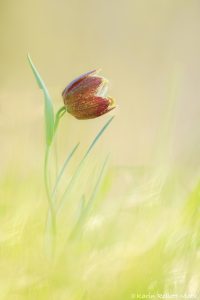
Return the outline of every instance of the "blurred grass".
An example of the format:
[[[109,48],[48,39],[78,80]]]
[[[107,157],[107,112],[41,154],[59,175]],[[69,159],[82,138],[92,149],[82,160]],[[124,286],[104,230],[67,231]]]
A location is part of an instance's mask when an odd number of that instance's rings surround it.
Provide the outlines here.
[[[59,220],[60,231],[57,242],[58,247],[56,257],[52,263],[45,256],[43,239],[47,206],[42,185],[42,179],[36,174],[31,174],[22,180],[16,176],[6,176],[1,183],[1,234],[1,251],[0,264],[1,268],[0,299],[92,299],[131,299],[134,293],[149,294],[161,294],[168,293],[181,295],[185,293],[195,295],[195,299],[199,299],[199,212],[200,190],[199,176],[193,179],[190,190],[184,190],[181,183],[186,176],[182,170],[171,169],[167,176],[163,176],[164,180],[158,180],[156,169],[144,168],[113,168],[109,170],[101,183],[101,188],[98,193],[95,205],[83,226],[82,234],[69,241],[68,237],[77,220],[80,207],[80,201],[81,189],[89,191],[85,194],[86,200],[90,193],[92,183],[97,176],[98,172],[88,174],[88,168],[92,168],[92,161],[83,171],[82,176],[90,176],[84,186],[80,178],[71,195],[73,201],[65,210]]]

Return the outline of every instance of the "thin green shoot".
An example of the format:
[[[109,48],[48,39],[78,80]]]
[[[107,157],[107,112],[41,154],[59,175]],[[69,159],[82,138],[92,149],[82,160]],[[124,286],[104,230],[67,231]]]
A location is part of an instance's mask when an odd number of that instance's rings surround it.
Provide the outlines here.
[[[62,177],[68,165],[75,153],[78,148],[78,147],[80,143],[77,143],[70,152],[64,162],[56,179],[51,195],[50,194],[48,189],[48,194],[52,202],[53,208],[53,212],[55,212],[54,208],[55,206],[55,199],[57,188]],[[50,231],[50,228],[55,226],[55,223],[53,225],[52,222],[55,222],[54,219],[52,219],[51,214],[52,216],[51,208],[49,207],[47,215],[46,227],[45,232],[45,236],[47,237]],[[56,221],[56,216],[54,216],[55,218]]]
[[[85,154],[78,165],[72,177],[63,194],[57,207],[57,213],[60,213],[65,203],[68,199],[67,195],[69,195],[69,193],[73,186],[83,166],[85,161],[89,155],[93,148],[104,132],[112,121],[114,117],[115,116],[112,116],[101,129],[96,136],[88,148]]]
[[[95,184],[93,190],[89,199],[87,203],[86,204],[85,196],[82,196],[81,201],[81,209],[79,217],[69,237],[69,240],[71,240],[75,238],[80,231],[80,230],[84,223],[87,217],[91,211],[95,201],[100,185],[105,169],[108,162],[109,156],[108,154],[101,168]]]
[[[52,191],[52,195],[51,196],[53,200],[55,197],[55,196],[57,189],[58,186],[68,165],[70,161],[75,153],[80,144],[81,143],[77,143],[73,148],[66,158],[59,172],[57,177]]]

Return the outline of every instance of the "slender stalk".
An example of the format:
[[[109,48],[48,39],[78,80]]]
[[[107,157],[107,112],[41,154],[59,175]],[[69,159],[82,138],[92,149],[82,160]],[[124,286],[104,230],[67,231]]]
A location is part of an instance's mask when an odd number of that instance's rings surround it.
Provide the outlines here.
[[[66,112],[67,110],[65,106],[64,106],[60,108],[56,114],[55,120],[54,131],[54,138],[59,124],[59,122],[61,118]]]
[[[55,247],[56,231],[56,216],[53,202],[51,197],[49,185],[48,172],[48,166],[50,150],[50,146],[48,144],[46,147],[44,165],[44,179],[45,187],[47,198],[49,205],[49,209],[51,230],[51,234],[53,238],[52,241],[51,245],[52,249],[51,249],[53,254],[55,250]]]
[[[51,194],[51,200],[54,206],[55,206],[55,202],[56,198],[56,193],[58,185],[63,175],[65,170],[66,170],[68,164],[72,158],[79,145],[79,143],[77,143],[73,148],[67,157],[63,164],[63,165],[60,170],[58,174],[53,188]],[[51,224],[51,214],[50,209],[49,207],[47,215],[46,228],[46,236]],[[55,210],[55,207],[54,208],[54,213],[56,214]],[[55,218],[56,216],[55,214]],[[50,192],[49,193],[50,195]]]
[[[79,143],[77,143],[73,148],[65,160],[62,167],[61,168],[58,174],[53,188],[52,191],[52,192],[51,196],[54,200],[55,196],[57,189],[59,183],[63,175],[66,168],[72,157],[77,149],[79,145]]]
[[[61,117],[65,114],[66,110],[65,106],[60,108],[56,114],[54,127],[54,131],[52,139],[50,145],[46,144],[45,158],[44,165],[44,176],[45,188],[49,205],[47,214],[45,234],[47,243],[48,242],[47,246],[47,250],[48,252],[50,246],[50,254],[51,258],[52,256],[55,252],[56,245],[57,225],[56,218],[56,214],[54,202],[55,194],[57,186],[62,175],[61,173],[60,177],[57,173],[56,176],[57,180],[53,189],[53,194],[49,185],[49,178],[48,174],[49,170],[48,171],[49,161],[49,156],[52,144],[55,143],[55,139],[57,130]],[[51,238],[49,242],[48,238]],[[50,232],[50,237],[48,235]],[[64,170],[61,171],[64,172]]]

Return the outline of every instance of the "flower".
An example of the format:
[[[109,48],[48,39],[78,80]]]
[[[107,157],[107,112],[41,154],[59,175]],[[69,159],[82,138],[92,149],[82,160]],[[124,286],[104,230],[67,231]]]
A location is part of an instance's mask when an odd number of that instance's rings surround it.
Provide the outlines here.
[[[106,97],[106,94],[108,86],[108,81],[103,77],[97,75],[97,71],[93,70],[80,76],[70,83],[64,90],[62,94],[63,100],[68,112],[78,119],[90,119],[98,117],[110,111],[115,108],[114,100],[110,97]]]

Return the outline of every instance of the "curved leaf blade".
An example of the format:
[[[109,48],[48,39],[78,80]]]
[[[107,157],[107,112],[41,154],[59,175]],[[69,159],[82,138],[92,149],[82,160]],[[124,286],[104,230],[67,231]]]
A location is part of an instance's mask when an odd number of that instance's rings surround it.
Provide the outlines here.
[[[46,141],[47,145],[50,145],[52,141],[54,134],[54,113],[52,101],[47,88],[44,82],[36,68],[29,54],[28,55],[28,60],[36,80],[39,87],[43,92],[44,96],[45,108],[45,119],[46,137]]]

